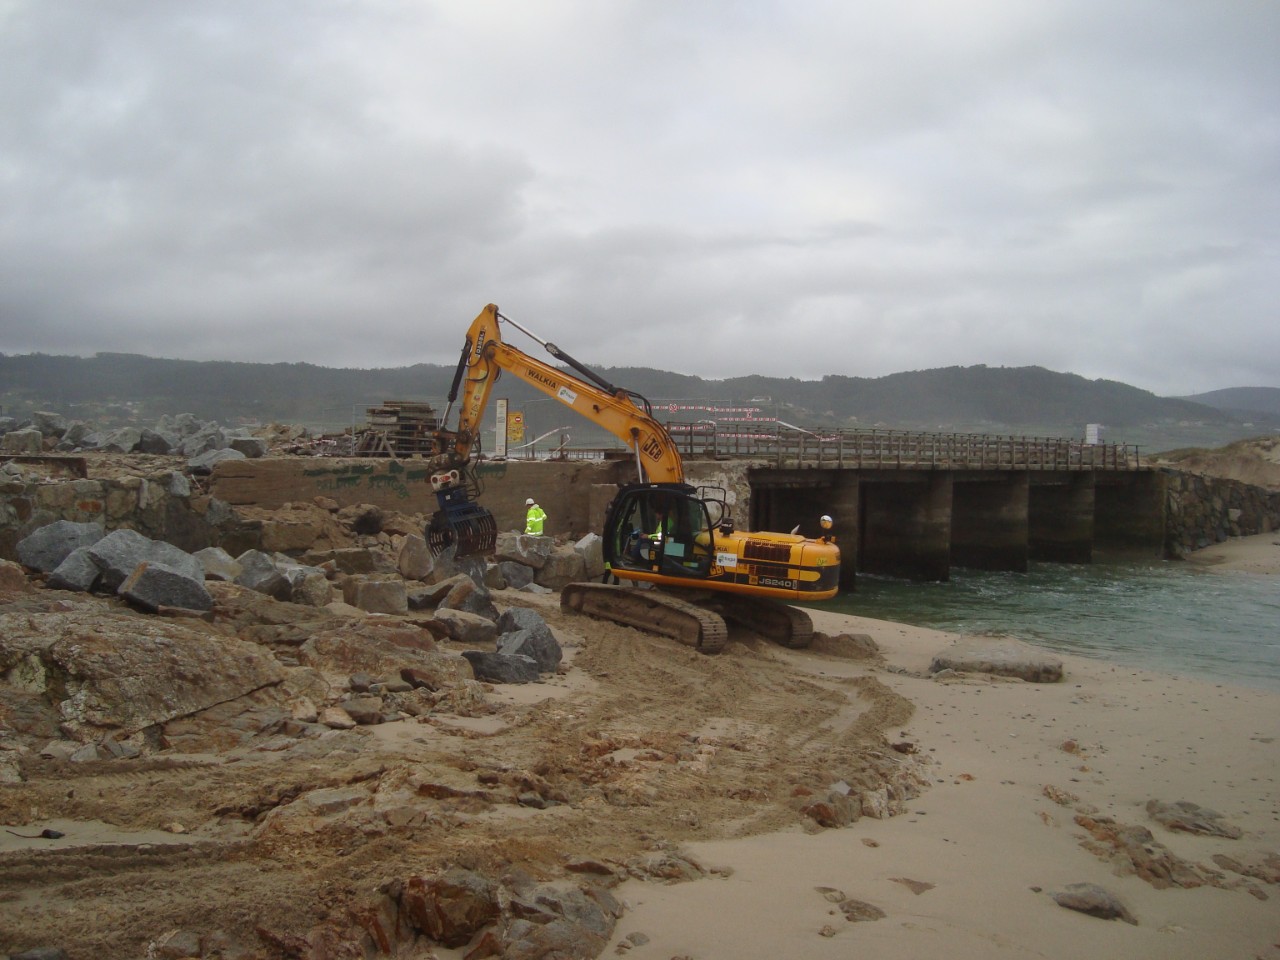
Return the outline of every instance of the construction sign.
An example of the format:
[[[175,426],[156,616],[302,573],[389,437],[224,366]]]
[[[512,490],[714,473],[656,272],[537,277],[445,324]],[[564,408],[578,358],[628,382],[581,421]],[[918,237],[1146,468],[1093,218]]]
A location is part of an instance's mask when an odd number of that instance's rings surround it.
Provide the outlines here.
[[[524,424],[522,412],[508,412],[507,419],[507,426],[506,437],[509,443],[519,443],[523,442],[524,434]]]

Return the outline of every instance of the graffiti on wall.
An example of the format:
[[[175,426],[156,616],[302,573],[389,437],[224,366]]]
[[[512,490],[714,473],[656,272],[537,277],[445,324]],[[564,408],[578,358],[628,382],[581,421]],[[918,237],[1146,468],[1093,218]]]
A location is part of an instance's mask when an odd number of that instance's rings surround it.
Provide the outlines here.
[[[402,500],[410,498],[414,491],[429,487],[431,469],[420,462],[407,465],[395,460],[382,464],[350,463],[310,468],[303,470],[303,476],[314,483],[317,490],[323,493],[347,493],[363,490],[373,493],[391,496]],[[481,463],[475,469],[479,476],[502,476],[506,474],[507,463]]]

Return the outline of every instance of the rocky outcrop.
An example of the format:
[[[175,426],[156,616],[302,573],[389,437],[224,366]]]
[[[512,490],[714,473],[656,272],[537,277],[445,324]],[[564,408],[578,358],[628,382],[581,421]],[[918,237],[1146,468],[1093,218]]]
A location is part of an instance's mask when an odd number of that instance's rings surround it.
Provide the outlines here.
[[[1068,884],[1063,890],[1050,894],[1059,906],[1102,919],[1119,919],[1136,926],[1138,922],[1131,912],[1115,894],[1095,884],[1087,883]]]
[[[1014,638],[963,638],[937,654],[930,663],[929,672],[940,679],[959,673],[980,673],[1013,678],[1035,683],[1055,683],[1063,680],[1063,664],[1062,659]]]
[[[9,709],[24,720],[20,729],[54,738],[66,734],[81,742],[108,735],[123,738],[282,682],[283,673],[273,657],[257,645],[227,637],[179,621],[145,618],[85,606],[69,611],[12,610],[0,607],[0,674],[21,677]]]
[[[1146,811],[1151,818],[1168,829],[1173,831],[1235,839],[1239,839],[1242,835],[1240,828],[1226,822],[1222,814],[1187,801],[1165,802],[1153,798],[1146,804]]]

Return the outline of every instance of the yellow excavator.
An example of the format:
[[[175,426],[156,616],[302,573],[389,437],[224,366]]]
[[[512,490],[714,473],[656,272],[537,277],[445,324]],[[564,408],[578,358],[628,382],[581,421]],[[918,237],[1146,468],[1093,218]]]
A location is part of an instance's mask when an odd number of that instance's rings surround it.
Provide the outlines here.
[[[434,438],[431,481],[439,503],[425,533],[435,555],[451,547],[458,559],[493,554],[498,529],[493,515],[478,502],[480,487],[474,471],[483,414],[498,378],[505,370],[619,437],[634,454],[638,482],[622,486],[606,511],[602,534],[606,581],[570,583],[561,593],[562,608],[672,637],[705,653],[718,652],[727,640],[726,619],[741,623],[788,647],[807,647],[813,630],[808,615],[788,604],[828,599],[837,593],[840,559],[829,515],[820,518],[823,535],[813,540],[794,533],[743,531],[735,527],[723,489],[687,484],[679,451],[643,396],[611,384],[579,362],[500,313],[491,303],[478,315],[468,331],[449,394],[449,405]],[[501,338],[502,323],[521,331],[574,373],[527,355]],[[455,405],[459,406],[456,429],[447,428]]]

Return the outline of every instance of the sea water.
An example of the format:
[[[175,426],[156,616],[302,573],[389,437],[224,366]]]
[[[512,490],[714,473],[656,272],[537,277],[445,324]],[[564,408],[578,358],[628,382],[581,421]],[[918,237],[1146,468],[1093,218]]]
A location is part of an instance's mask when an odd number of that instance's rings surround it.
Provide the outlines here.
[[[922,583],[858,574],[855,590],[821,604],[822,609],[970,635],[1010,635],[1059,653],[1087,656],[1156,671],[1280,690],[1280,578],[1237,572],[1213,572],[1187,563],[1173,562],[1113,562],[1084,565],[1036,563],[1025,573],[993,572],[953,568],[950,581]]]

